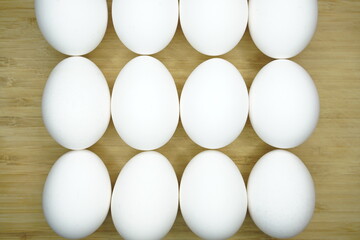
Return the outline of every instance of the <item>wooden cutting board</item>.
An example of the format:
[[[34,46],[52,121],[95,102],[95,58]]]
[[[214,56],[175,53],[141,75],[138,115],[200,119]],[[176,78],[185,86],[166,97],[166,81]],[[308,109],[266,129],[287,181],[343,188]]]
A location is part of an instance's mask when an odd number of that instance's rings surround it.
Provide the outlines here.
[[[296,148],[289,150],[301,158],[307,166],[315,181],[317,194],[315,214],[309,226],[294,239],[360,239],[360,0],[319,0],[319,19],[317,32],[309,46],[298,56],[293,59],[309,72],[317,85],[321,101],[321,115],[317,129],[308,141]],[[42,213],[41,198],[43,184],[52,165],[67,150],[58,145],[49,135],[43,125],[41,115],[41,98],[43,89],[49,73],[57,63],[66,57],[49,46],[39,31],[34,14],[33,1],[27,0],[0,0],[0,239],[56,239],[60,238],[47,226]],[[187,42],[179,26],[173,40],[167,48],[154,56],[163,62],[174,76],[179,94],[187,77],[196,66],[209,58],[195,51]],[[104,39],[97,49],[86,56],[97,64],[106,77],[111,89],[121,68],[136,55],[124,47],[115,34],[110,18],[107,31]],[[236,141],[221,150],[235,161],[247,182],[250,170],[262,155],[273,149],[260,140],[247,121],[245,129]],[[122,166],[138,152],[128,146],[120,139],[111,123],[104,137],[90,149],[101,157],[109,170],[113,185]],[[235,65],[240,70],[249,88],[257,72],[271,60],[260,52],[253,43],[247,31],[239,44],[229,53],[222,57]],[[179,180],[186,165],[195,155],[204,150],[191,142],[180,124],[172,140],[158,151],[166,156],[172,162]],[[243,225],[233,239],[270,239],[255,226],[248,215]],[[179,212],[174,226],[165,239],[197,239],[185,224]],[[120,239],[109,215],[103,225],[87,239]],[[110,11],[111,1],[108,1]]]

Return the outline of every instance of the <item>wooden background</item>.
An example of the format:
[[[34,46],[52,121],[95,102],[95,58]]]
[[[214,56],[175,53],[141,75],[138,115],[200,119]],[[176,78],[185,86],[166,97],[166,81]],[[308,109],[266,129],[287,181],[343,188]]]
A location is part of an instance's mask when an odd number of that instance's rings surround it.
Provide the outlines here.
[[[319,0],[319,19],[317,32],[308,48],[293,60],[308,70],[317,85],[321,101],[321,115],[317,129],[307,142],[291,151],[300,157],[307,166],[315,181],[317,194],[315,214],[309,226],[295,239],[360,239],[360,0]],[[41,115],[41,96],[47,77],[54,66],[66,57],[50,47],[41,35],[34,16],[33,1],[27,0],[0,0],[0,239],[55,239],[59,238],[48,226],[43,217],[41,205],[41,196],[44,182],[53,163],[64,153],[68,151],[57,144],[49,135],[43,125]],[[195,51],[187,42],[179,26],[175,37],[167,48],[154,56],[163,62],[174,76],[179,94],[187,77],[196,66],[209,58]],[[125,48],[115,34],[111,19],[110,19],[105,37],[99,47],[86,56],[97,64],[106,77],[111,89],[121,68],[136,55]],[[245,129],[237,140],[220,151],[231,157],[240,169],[246,182],[252,167],[258,159],[273,148],[260,141],[247,121]],[[138,152],[128,146],[120,139],[111,123],[103,138],[90,149],[102,158],[109,170],[113,185],[122,166]],[[234,64],[241,72],[249,88],[257,72],[271,60],[260,52],[252,42],[248,30],[239,44],[229,53],[222,57]],[[204,150],[193,143],[186,135],[180,123],[172,140],[158,151],[168,157],[175,169],[179,180],[187,163],[198,153]],[[269,239],[254,224],[248,215],[242,227],[232,239]],[[179,212],[176,222],[166,239],[196,239],[195,235],[187,228]],[[89,239],[120,239],[109,215],[104,223]]]

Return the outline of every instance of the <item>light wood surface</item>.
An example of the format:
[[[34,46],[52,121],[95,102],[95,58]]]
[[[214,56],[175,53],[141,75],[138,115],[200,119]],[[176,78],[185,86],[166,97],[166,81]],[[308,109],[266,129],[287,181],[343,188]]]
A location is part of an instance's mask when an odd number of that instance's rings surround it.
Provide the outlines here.
[[[360,239],[360,0],[319,0],[319,19],[317,32],[309,46],[298,56],[292,59],[307,69],[317,85],[321,101],[321,115],[317,129],[308,141],[291,151],[300,157],[307,166],[312,175],[316,185],[316,209],[313,219],[304,232],[294,239]],[[57,144],[49,135],[43,125],[41,115],[41,99],[43,88],[50,72],[57,63],[66,57],[50,47],[39,31],[34,14],[33,1],[27,0],[0,0],[0,239],[55,239],[59,238],[48,226],[42,213],[41,196],[44,182],[53,163],[64,153],[68,151]],[[155,56],[167,66],[176,81],[177,88],[180,93],[186,78],[197,65],[209,58],[195,51],[187,42],[179,26],[175,37],[167,48]],[[111,89],[121,68],[136,55],[125,48],[115,34],[110,18],[106,35],[99,47],[86,56],[97,64],[106,77]],[[252,167],[261,156],[272,149],[257,137],[248,121],[244,130],[238,139],[220,151],[231,157],[240,169],[246,182]],[[113,185],[122,166],[138,152],[128,146],[120,139],[111,123],[104,137],[90,149],[102,158],[109,170]],[[266,57],[255,47],[247,31],[240,43],[229,53],[222,57],[234,64],[241,72],[249,88],[256,73],[272,59]],[[191,142],[180,125],[169,143],[158,150],[172,162],[179,180],[186,165],[194,155],[204,150]],[[248,215],[243,225],[233,239],[269,239],[254,224]],[[185,224],[179,212],[176,222],[166,239],[197,239]],[[106,221],[89,239],[120,239],[108,214]]]

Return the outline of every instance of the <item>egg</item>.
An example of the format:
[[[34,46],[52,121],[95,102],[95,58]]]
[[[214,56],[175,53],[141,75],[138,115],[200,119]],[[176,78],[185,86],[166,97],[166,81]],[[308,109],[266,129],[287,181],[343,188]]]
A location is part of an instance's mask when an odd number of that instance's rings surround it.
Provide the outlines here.
[[[234,141],[240,134],[245,124],[248,113],[248,93],[246,85],[239,71],[228,61],[219,58],[215,58],[206,61],[199,65],[190,75],[186,81],[181,94],[180,105],[180,112],[182,124],[189,137],[196,143],[204,148],[215,149],[224,147]]]
[[[304,50],[311,40],[316,30],[318,13],[317,0],[249,0],[249,29],[251,37],[258,48],[266,55],[273,58],[290,58],[295,56]]]
[[[60,62],[52,71],[46,83],[43,94],[42,101],[42,114],[44,123],[51,136],[61,145],[66,148],[77,150],[85,149],[96,143],[102,136],[106,130],[110,119],[110,92],[105,77],[97,66],[89,60],[83,57],[69,57]]]
[[[153,54],[158,52],[165,48],[170,42],[175,34],[178,22],[178,0],[113,0],[112,9],[112,17],[115,30],[122,43],[130,50],[138,54]]]
[[[94,50],[99,44],[103,38],[107,27],[108,15],[107,4],[106,0],[60,0],[35,0],[35,12],[38,25],[44,37],[52,47],[63,54],[72,55],[84,55]]]
[[[143,152],[138,154],[128,161],[121,171],[116,181],[113,193],[111,205],[111,213],[114,224],[120,235],[125,239],[162,239],[170,230],[176,218],[178,207],[178,182],[173,168],[168,160],[162,154],[155,152]]]
[[[225,239],[229,238],[237,232],[243,223],[247,209],[247,195],[245,185],[241,174],[238,168],[230,158],[221,152],[213,150],[208,150],[198,154],[188,163],[183,174],[180,185],[180,207],[182,215],[187,225],[195,234],[204,239]]]
[[[153,150],[162,146],[168,142],[176,130],[179,118],[179,103],[177,91],[175,83],[170,73],[167,69],[161,62],[154,58],[149,56],[139,56],[129,61],[120,72],[117,78],[113,88],[111,103],[112,117],[115,127],[119,135],[127,144],[136,149],[143,150]]]
[[[247,187],[248,193],[248,204],[251,217],[257,226],[265,233],[274,238],[290,238],[302,232],[311,220],[314,211],[315,203],[315,190],[312,178],[307,168],[299,158],[290,152],[283,150],[275,150],[266,154],[260,158],[251,171],[248,181]]]
[[[261,69],[255,78],[251,86],[249,95],[250,103],[250,107],[249,114],[252,126],[259,137],[265,142],[273,147],[282,148],[293,148],[305,142],[310,136],[316,127],[318,121],[320,109],[320,105],[318,93],[315,85],[310,75],[298,64],[289,60],[274,60]]]
[[[43,192],[42,203],[44,215],[51,228],[59,235],[65,238],[74,239],[83,238],[93,233],[98,229],[105,219],[109,211],[111,196],[111,184],[109,175],[105,165],[97,155],[87,150],[82,150],[78,151],[71,151],[61,156],[55,163],[51,169],[46,180]]]
[[[213,56],[221,55],[226,53],[233,49],[240,41],[246,29],[248,18],[248,5],[247,0],[180,0],[179,6],[180,10],[180,19],[181,27],[186,38],[193,48],[203,54]]]

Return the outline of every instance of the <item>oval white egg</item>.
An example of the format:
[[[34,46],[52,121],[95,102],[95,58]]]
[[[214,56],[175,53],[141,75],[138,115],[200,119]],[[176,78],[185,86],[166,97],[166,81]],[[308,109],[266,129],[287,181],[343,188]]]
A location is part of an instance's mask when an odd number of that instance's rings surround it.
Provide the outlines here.
[[[180,23],[185,36],[189,43],[198,51],[203,54],[213,56],[221,55],[226,53],[233,49],[240,41],[246,29],[248,18],[248,5],[247,0],[180,0],[179,6],[180,10]]]
[[[244,81],[239,71],[232,64],[225,60],[219,58],[215,58],[206,61],[199,65],[191,74],[186,81],[181,94],[180,105],[180,112],[182,124],[186,132],[191,139],[200,146],[211,149],[222,148],[234,141],[240,134],[245,124],[248,113],[248,92]]]
[[[307,168],[297,156],[285,150],[274,150],[264,155],[256,164],[252,170],[249,177],[247,186],[248,194],[248,204],[251,217],[257,226],[265,233],[275,238],[290,238],[302,232],[311,220],[314,211],[315,203],[315,190],[312,178]]]
[[[175,34],[178,22],[178,0],[113,0],[112,9],[112,16],[115,30],[122,43],[130,50],[138,54],[153,54],[158,52],[165,48],[170,42]]]
[[[177,91],[175,83],[170,73],[167,69],[161,62],[154,58],[149,56],[140,56],[133,59],[120,71],[113,88],[111,104],[113,122],[117,131],[120,136],[127,144],[136,149],[143,150],[153,150],[162,146],[168,142],[176,130],[179,118],[179,103]]]
[[[61,156],[54,164],[49,173],[44,186],[42,204],[45,217],[51,228],[59,235],[65,238],[74,239],[83,238],[91,234],[97,230],[106,218],[110,206],[111,194],[111,183],[109,175],[105,165],[97,155],[87,150],[71,151]]]
[[[85,149],[96,143],[106,131],[110,118],[110,92],[105,78],[101,71],[94,63],[87,59],[82,57],[69,57],[60,62],[52,71],[48,79],[43,93],[42,102],[42,110],[43,120],[46,127],[51,136],[63,147],[75,150]]]
[[[107,4],[106,0],[95,0],[91,1],[85,0],[35,0],[35,11],[38,25],[43,35],[50,45],[58,51],[64,54],[71,55],[83,55],[89,53],[97,47],[103,38],[107,27],[108,15]]]
[[[319,98],[315,84],[309,74],[299,65],[289,60],[275,60],[264,66],[256,76],[251,86],[249,95],[250,103],[250,107],[249,114],[252,126],[257,134],[263,141],[272,146],[279,148],[293,148],[305,142],[310,136],[316,127],[318,121],[320,109]]]
[[[181,180],[180,189],[180,207],[182,215],[187,225],[195,234],[204,239],[225,239],[229,238],[237,232],[243,223],[247,209],[247,197],[245,185],[241,174],[238,168],[230,158],[221,152],[212,150],[207,150],[195,156],[186,167]]]
[[[143,152],[138,154],[128,161],[121,171],[116,181],[113,193],[111,207],[111,213],[114,224],[120,235],[125,239],[162,239],[170,230],[175,220],[178,209],[178,182],[173,168],[168,160],[162,154],[155,152]]]
[[[249,0],[249,30],[252,38],[257,47],[266,55],[273,58],[290,58],[295,56],[301,52],[310,42],[316,30],[318,11],[317,0]]]

